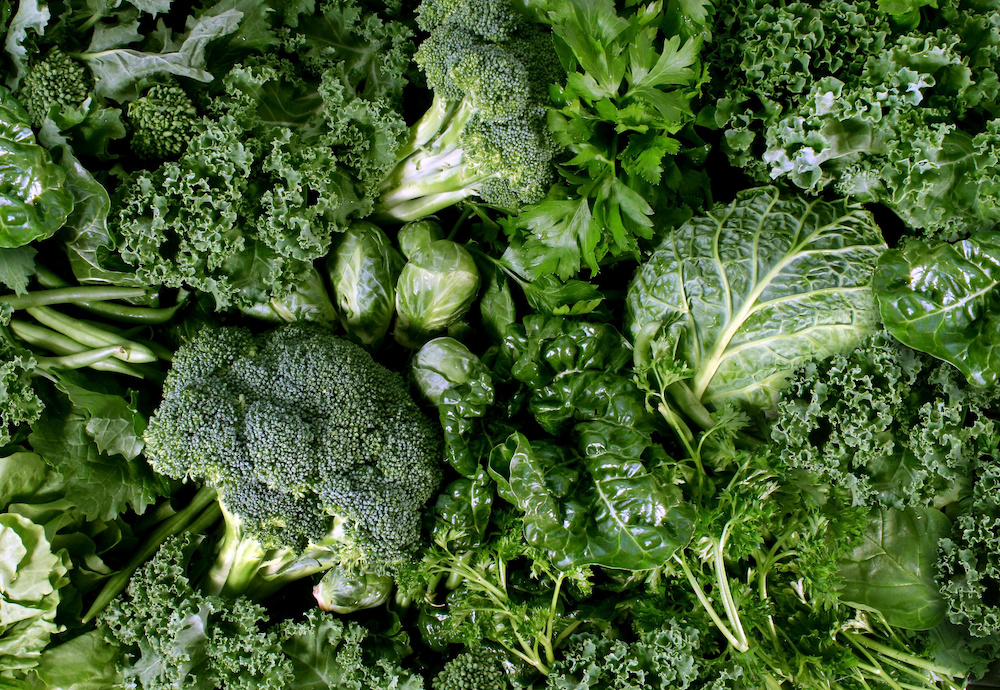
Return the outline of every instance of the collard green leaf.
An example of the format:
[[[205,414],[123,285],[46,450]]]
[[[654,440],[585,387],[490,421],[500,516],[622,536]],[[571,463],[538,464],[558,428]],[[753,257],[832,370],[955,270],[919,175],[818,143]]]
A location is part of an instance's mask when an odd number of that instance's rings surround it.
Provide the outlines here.
[[[158,53],[152,53],[123,48],[110,49],[95,53],[86,54],[85,58],[95,78],[95,94],[120,101],[136,94],[136,83],[146,78],[169,74],[205,82],[211,81],[214,77],[206,69],[206,51],[211,41],[230,34],[237,30],[243,12],[233,9],[214,16],[205,16],[195,21],[177,49]]]
[[[589,565],[628,570],[644,570],[660,566],[689,541],[693,533],[693,510],[683,502],[678,487],[665,485],[645,468],[640,457],[650,444],[649,437],[629,427],[605,422],[589,422],[578,426],[582,458],[574,456],[565,447],[543,442],[533,443],[520,433],[512,434],[505,444],[496,447],[489,459],[490,474],[497,482],[500,495],[524,512],[524,535],[530,545],[546,550],[554,565],[562,570]]]
[[[743,191],[730,206],[718,206],[704,216],[693,218],[671,234],[639,271],[628,290],[626,321],[632,337],[651,325],[661,325],[675,348],[676,358],[693,372],[690,387],[702,402],[713,407],[732,401],[769,409],[797,365],[853,348],[878,325],[878,314],[871,288],[872,272],[884,244],[872,215],[858,205],[780,196],[777,188],[767,187]]]
[[[912,507],[905,510],[881,509],[873,511],[868,528],[861,542],[842,565],[840,571],[845,583],[840,595],[843,601],[879,611],[891,625],[905,629],[926,630],[933,628],[945,619],[946,604],[935,581],[938,541],[950,533],[952,523],[941,511],[932,508]]]
[[[30,277],[35,273],[35,263],[34,259],[37,252],[33,247],[27,246],[13,248],[0,248],[0,281],[17,294],[22,294],[26,292]]]
[[[953,364],[976,386],[994,386],[1000,377],[1000,241],[999,232],[984,232],[955,244],[940,244],[932,246],[920,241],[912,241],[903,248],[886,252],[879,260],[873,283],[884,324],[891,334],[906,345]]]
[[[60,228],[73,208],[73,194],[65,187],[65,175],[62,169],[52,161],[48,151],[36,143],[28,114],[7,89],[0,87],[0,209],[0,247],[13,248],[26,245],[33,241],[50,237]]]
[[[30,440],[32,447],[65,479],[66,497],[73,501],[88,520],[110,519],[130,508],[140,513],[157,498],[167,493],[168,483],[165,477],[155,474],[142,457],[129,460],[118,454],[109,455],[102,452],[88,428],[95,417],[52,396],[46,402],[46,408],[41,418],[33,425]],[[99,435],[108,429],[95,428]]]

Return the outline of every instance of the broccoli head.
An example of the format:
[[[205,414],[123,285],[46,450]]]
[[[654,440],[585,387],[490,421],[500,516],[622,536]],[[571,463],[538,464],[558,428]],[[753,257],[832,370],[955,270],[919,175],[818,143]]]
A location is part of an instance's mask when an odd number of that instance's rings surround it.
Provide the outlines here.
[[[77,108],[88,98],[93,81],[84,65],[57,48],[53,48],[44,59],[31,66],[24,78],[17,97],[24,105],[34,125],[41,125],[54,106],[61,108]]]
[[[514,10],[509,0],[427,0],[421,5],[419,24],[430,33],[414,56],[435,96],[429,111],[411,128],[409,139],[400,150],[396,166],[382,182],[379,215],[401,221],[415,220],[476,195],[491,204],[511,209],[542,200],[554,180],[554,159],[559,150],[545,125],[549,86],[565,79],[553,46],[551,34]]]
[[[295,322],[255,336],[240,327],[209,327],[178,350],[164,386],[164,397],[146,432],[147,454],[155,470],[172,477],[198,479],[216,488],[230,524],[265,548],[300,550],[336,535],[332,547],[341,563],[384,573],[407,558],[419,542],[421,507],[435,494],[440,478],[441,430],[417,408],[402,377],[375,362],[365,350],[318,325]]]
[[[446,664],[442,670],[434,679],[432,685],[433,690],[507,690],[510,686],[499,655],[488,647],[479,646],[460,653]]]
[[[131,144],[132,150],[142,158],[162,160],[179,156],[186,148],[194,134],[198,119],[198,113],[188,95],[176,84],[155,84],[148,89],[146,93],[128,105],[128,113],[133,129]]]

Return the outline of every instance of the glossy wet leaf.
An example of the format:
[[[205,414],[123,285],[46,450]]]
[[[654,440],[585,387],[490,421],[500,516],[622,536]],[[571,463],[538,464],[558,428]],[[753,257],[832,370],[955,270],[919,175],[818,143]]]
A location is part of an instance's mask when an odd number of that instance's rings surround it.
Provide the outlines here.
[[[650,438],[633,429],[604,422],[592,422],[579,425],[579,443],[581,455],[577,456],[564,447],[544,442],[531,442],[519,432],[510,436],[505,444],[496,447],[490,457],[490,473],[497,482],[500,496],[524,512],[524,535],[530,545],[546,550],[554,565],[562,570],[589,565],[598,565],[612,569],[645,570],[662,565],[690,540],[693,530],[693,510],[684,503],[677,487],[665,485],[644,466],[640,456],[648,447]]]
[[[955,244],[930,245],[919,241],[910,242],[903,249],[888,251],[880,258],[873,283],[885,325],[892,335],[908,346],[953,364],[976,386],[994,386],[1000,377],[1000,241],[1000,232],[985,232]]]

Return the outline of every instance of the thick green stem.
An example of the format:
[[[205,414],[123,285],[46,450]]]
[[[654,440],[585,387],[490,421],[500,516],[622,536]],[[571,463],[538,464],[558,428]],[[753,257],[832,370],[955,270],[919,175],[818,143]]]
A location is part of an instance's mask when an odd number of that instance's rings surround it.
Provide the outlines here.
[[[87,351],[87,347],[60,333],[36,324],[17,320],[11,320],[10,329],[17,337],[31,345],[59,355],[72,355]],[[100,371],[122,374],[138,378],[145,378],[145,373],[141,370],[116,358],[109,358],[91,364],[90,368]]]
[[[214,561],[202,584],[202,588],[205,593],[213,595],[238,595],[246,592],[260,568],[266,553],[257,540],[243,535],[236,518],[224,510],[225,531]]]
[[[45,326],[75,340],[82,345],[93,348],[119,345],[125,348],[125,354],[117,358],[130,363],[149,363],[158,361],[157,356],[147,347],[87,322],[67,316],[49,307],[34,307],[25,309],[29,314]]]
[[[914,667],[923,669],[944,678],[952,678],[961,677],[965,671],[961,669],[950,668],[921,657],[903,652],[878,642],[869,639],[863,635],[846,633],[846,637],[854,644],[862,646],[870,650]]]
[[[148,297],[151,292],[144,288],[135,288],[104,286],[75,286],[30,292],[23,295],[0,295],[0,301],[7,303],[12,309],[17,310],[56,304],[76,304],[83,301],[94,302],[122,299],[136,299]]]
[[[78,353],[56,357],[38,357],[37,362],[40,367],[47,370],[71,370],[89,367],[113,357],[118,357],[124,353],[124,348],[120,346],[110,346],[103,348],[82,351]]]
[[[210,524],[218,519],[220,513],[215,488],[204,487],[198,491],[189,504],[159,525],[151,534],[146,537],[141,547],[118,573],[109,578],[84,617],[82,622],[87,623],[99,613],[125,589],[133,573],[155,553],[166,539],[187,529],[197,519],[199,523],[210,520]]]
[[[74,301],[75,305],[94,314],[114,320],[129,323],[151,325],[157,325],[169,322],[174,316],[183,303],[183,292],[177,303],[172,307],[147,307],[108,301],[99,301],[92,299]],[[43,287],[50,289],[72,287],[70,283],[48,269],[40,266],[36,272],[36,278]],[[144,290],[143,298],[148,298],[154,294],[151,289],[139,288],[126,288]],[[127,297],[121,297],[116,299],[132,299]]]

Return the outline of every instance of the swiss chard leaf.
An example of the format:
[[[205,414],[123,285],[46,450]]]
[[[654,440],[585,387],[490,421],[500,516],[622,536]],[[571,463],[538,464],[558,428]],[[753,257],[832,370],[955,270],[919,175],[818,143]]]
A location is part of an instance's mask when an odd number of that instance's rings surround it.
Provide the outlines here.
[[[973,385],[994,386],[1000,376],[1000,239],[999,232],[985,232],[955,244],[930,245],[919,241],[910,242],[904,248],[888,251],[879,260],[873,283],[884,324],[891,334],[906,345],[950,363],[959,369]]]
[[[802,363],[853,348],[878,325],[878,314],[870,285],[876,261],[885,246],[872,216],[858,205],[780,196],[777,188],[765,187],[742,192],[731,206],[718,206],[705,216],[693,218],[671,234],[643,266],[628,289],[626,322],[633,337],[649,327],[662,326],[678,360],[692,371],[691,389],[702,403],[717,407],[731,400],[770,409],[792,372]]]
[[[946,605],[935,582],[938,541],[951,532],[951,522],[941,511],[931,508],[911,507],[906,510],[880,509],[872,513],[868,528],[862,540],[842,565],[840,574],[846,582],[840,596],[843,601],[879,611],[891,625],[905,629],[926,630],[933,628],[945,619]]]

